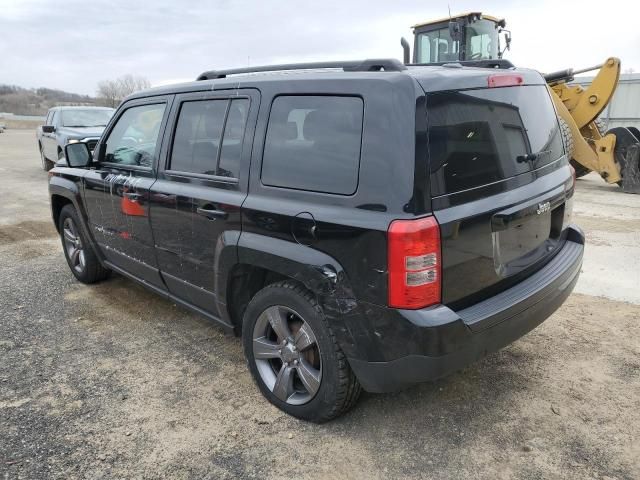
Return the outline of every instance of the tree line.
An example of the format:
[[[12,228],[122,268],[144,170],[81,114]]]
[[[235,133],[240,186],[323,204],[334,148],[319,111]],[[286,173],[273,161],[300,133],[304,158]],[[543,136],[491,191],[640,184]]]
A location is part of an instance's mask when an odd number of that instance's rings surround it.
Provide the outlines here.
[[[144,77],[128,74],[113,80],[105,80],[98,83],[95,97],[77,94],[55,89],[43,88],[33,88],[29,89],[13,85],[0,85],[0,112],[12,113],[18,115],[45,115],[49,108],[60,105],[101,106],[117,107],[125,97],[137,91],[151,87],[149,80]]]

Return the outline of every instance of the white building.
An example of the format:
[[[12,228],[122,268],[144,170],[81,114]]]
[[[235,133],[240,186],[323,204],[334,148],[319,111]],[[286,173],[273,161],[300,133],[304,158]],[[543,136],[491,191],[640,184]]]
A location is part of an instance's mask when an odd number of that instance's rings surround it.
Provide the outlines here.
[[[625,126],[633,126],[640,129],[640,74],[634,73],[632,74],[621,74],[618,86],[610,103],[599,117],[605,121],[607,130],[614,127]],[[576,77],[574,82],[587,87],[590,84],[594,77]]]

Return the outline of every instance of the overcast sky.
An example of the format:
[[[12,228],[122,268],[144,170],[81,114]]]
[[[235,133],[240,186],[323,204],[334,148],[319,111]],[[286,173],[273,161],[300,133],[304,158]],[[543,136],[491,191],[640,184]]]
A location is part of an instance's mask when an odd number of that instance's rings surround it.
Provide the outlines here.
[[[474,10],[505,18],[513,36],[512,50],[505,55],[517,65],[549,71],[570,67],[579,68],[601,63],[609,56],[621,57],[623,71],[631,68],[640,73],[640,2],[636,0],[598,2],[587,0],[580,2],[552,0],[538,1],[402,1],[354,0],[286,1],[230,0],[210,1],[152,0],[0,0],[0,82],[28,87],[50,87],[78,93],[94,94],[97,82],[130,73],[145,76],[155,85],[193,79],[205,69],[296,61],[312,61],[385,57],[403,58],[399,42],[401,35],[411,39],[410,26],[421,21],[446,16],[448,3],[453,13]]]

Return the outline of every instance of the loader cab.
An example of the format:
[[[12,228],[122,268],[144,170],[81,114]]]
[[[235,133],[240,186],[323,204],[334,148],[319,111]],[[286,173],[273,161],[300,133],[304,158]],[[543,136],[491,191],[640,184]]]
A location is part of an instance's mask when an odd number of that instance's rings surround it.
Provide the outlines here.
[[[412,26],[414,33],[414,48],[413,63],[422,63],[453,62],[469,60],[488,60],[501,58],[504,51],[510,44],[510,32],[504,29],[506,22],[502,19],[484,15],[479,12],[473,12],[454,17],[416,25]],[[502,46],[500,39],[501,35],[503,37]]]

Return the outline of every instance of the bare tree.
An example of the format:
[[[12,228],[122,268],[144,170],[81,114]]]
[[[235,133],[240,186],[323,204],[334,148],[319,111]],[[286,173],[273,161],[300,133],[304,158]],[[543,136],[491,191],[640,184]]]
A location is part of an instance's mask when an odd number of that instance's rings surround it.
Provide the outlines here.
[[[150,88],[151,84],[147,78],[128,74],[114,80],[107,80],[98,82],[97,95],[101,100],[104,105],[116,108],[125,97],[137,91]]]

